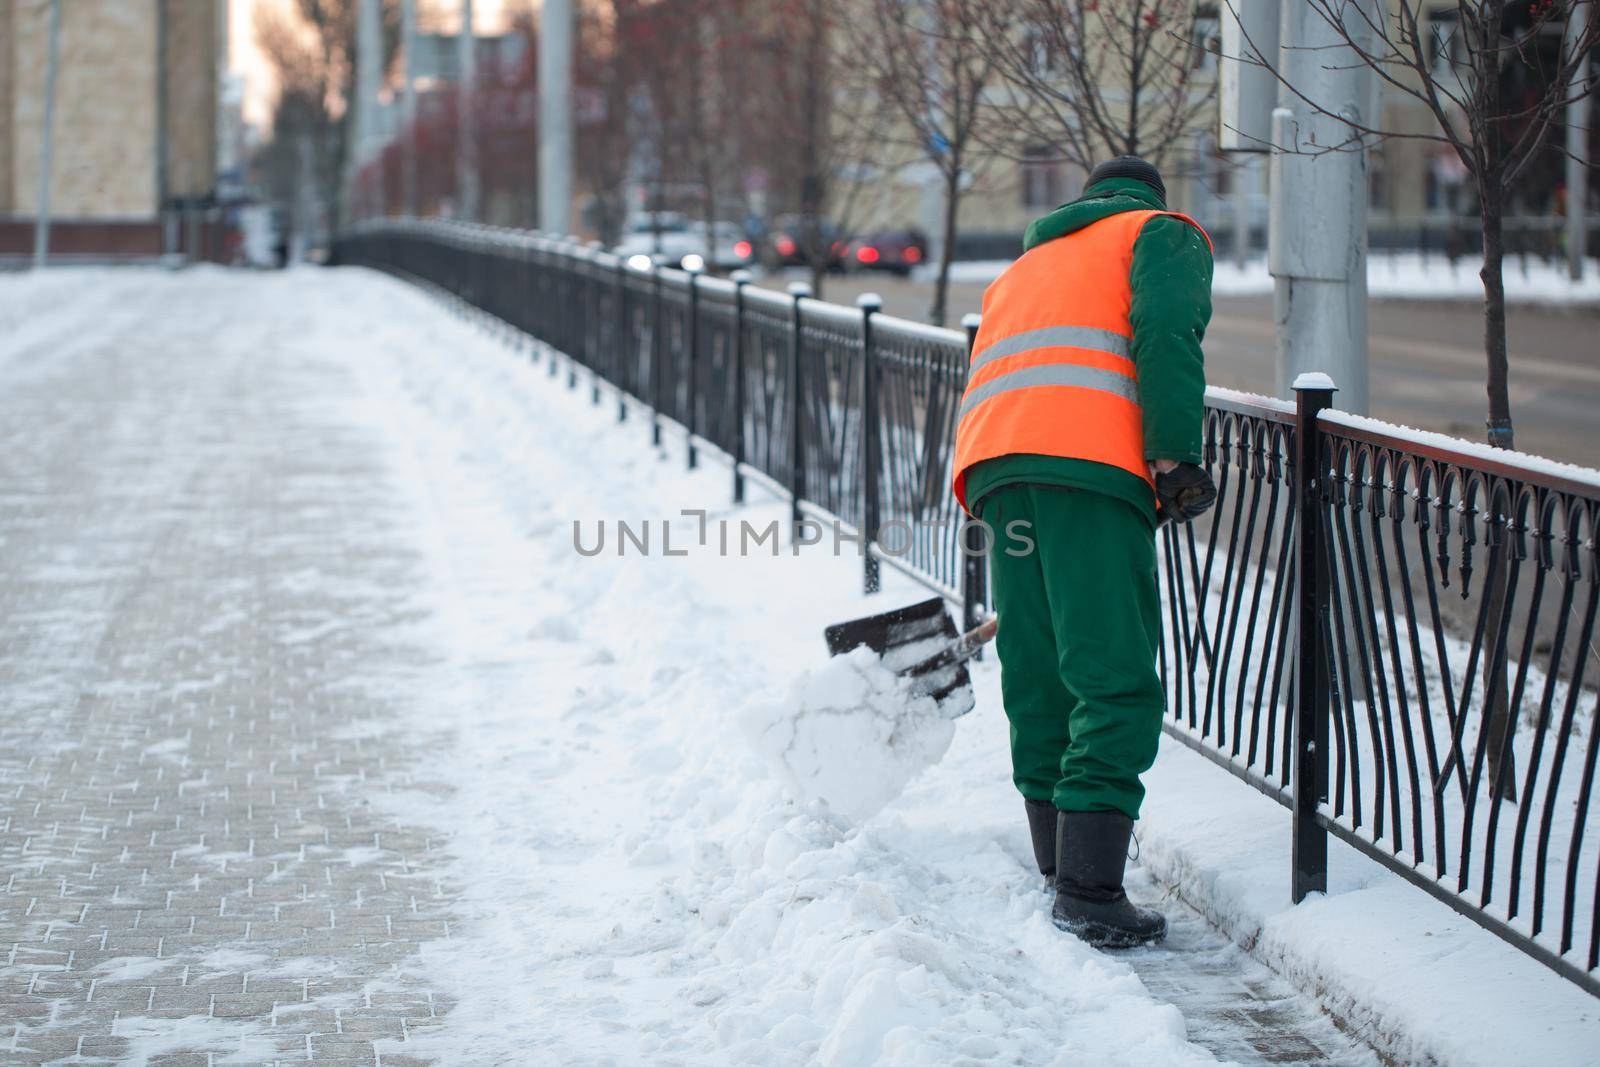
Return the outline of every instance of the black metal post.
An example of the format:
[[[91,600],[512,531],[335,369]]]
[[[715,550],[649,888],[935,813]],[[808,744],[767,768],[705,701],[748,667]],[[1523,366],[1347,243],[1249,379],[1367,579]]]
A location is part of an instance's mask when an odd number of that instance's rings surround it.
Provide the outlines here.
[[[592,404],[598,406],[601,401],[601,365],[603,358],[601,350],[605,333],[602,312],[604,300],[600,283],[600,268],[598,256],[603,248],[597,240],[588,244],[587,268],[584,272],[584,282],[588,295],[587,305],[588,309],[587,335],[589,339],[587,358],[591,374]]]
[[[617,325],[614,332],[613,363],[615,368],[614,383],[617,389],[618,407],[618,422],[626,421],[627,413],[628,359],[633,347],[627,280],[627,267],[625,259],[619,256],[615,273],[616,297],[614,311],[617,318]]]
[[[880,563],[872,550],[880,522],[880,415],[878,397],[878,367],[873,335],[873,317],[882,307],[881,297],[874,293],[866,293],[857,298],[857,304],[862,314],[862,385],[859,433],[861,445],[863,500],[861,527],[863,558],[863,591],[868,594],[879,592],[881,584]]]
[[[584,334],[586,323],[578,321],[576,329],[572,328],[573,317],[584,318],[583,276],[575,255],[567,248],[561,249],[563,273],[566,279],[567,299],[563,301],[568,319],[568,328],[564,333],[564,350],[567,356],[569,389],[576,389],[578,384],[578,366],[583,357]],[[576,294],[570,291],[575,287],[581,289]]]
[[[982,621],[986,613],[987,591],[986,587],[987,567],[986,547],[982,525],[974,521],[965,524],[961,531],[963,631],[970,631]],[[976,314],[968,314],[962,318],[962,325],[967,335],[967,347],[969,366],[982,318]],[[981,649],[975,658],[982,658]]]
[[[649,374],[649,404],[651,411],[651,437],[653,446],[660,446],[662,438],[659,410],[660,403],[661,367],[665,349],[662,337],[664,321],[661,278],[659,268],[652,263],[651,269],[652,285],[652,310],[651,351]]]
[[[1329,778],[1330,654],[1326,639],[1330,624],[1330,569],[1326,540],[1324,497],[1325,477],[1318,417],[1331,403],[1336,386],[1326,374],[1302,374],[1293,385],[1297,398],[1294,469],[1298,523],[1296,543],[1294,733],[1292,835],[1292,899],[1297,904],[1309,894],[1327,892],[1327,831],[1316,821],[1319,808],[1328,796]]]
[[[564,312],[555,281],[557,271],[552,267],[550,250],[547,244],[541,251],[542,298],[550,313],[541,340],[548,363],[548,376],[553,379],[558,375],[558,364],[555,353],[557,340],[561,335]]]
[[[746,460],[745,417],[745,400],[746,384],[744,346],[745,324],[744,289],[752,277],[748,270],[737,270],[730,276],[736,287],[734,299],[735,303],[732,356],[734,381],[733,422],[733,503],[743,503],[745,499],[745,481],[741,467]]]
[[[694,469],[699,465],[695,436],[699,430],[697,407],[699,385],[698,276],[698,270],[689,269],[688,321],[686,330],[687,396],[687,435],[686,464],[688,469]]]
[[[810,296],[810,286],[796,282],[787,287],[792,300],[789,373],[790,427],[789,457],[790,461],[791,526],[794,536],[798,537],[802,519],[801,502],[806,492],[803,429],[804,416],[802,359],[803,355],[802,326],[802,301]]]

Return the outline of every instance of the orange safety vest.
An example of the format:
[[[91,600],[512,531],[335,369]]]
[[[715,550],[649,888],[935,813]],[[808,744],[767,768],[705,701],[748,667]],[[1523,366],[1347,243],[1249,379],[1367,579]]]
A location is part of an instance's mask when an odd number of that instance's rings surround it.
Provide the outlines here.
[[[1205,232],[1195,220],[1173,211],[1139,210],[1114,214],[1075,232],[1038,245],[1017,259],[985,292],[981,325],[972,349],[966,389],[960,411],[953,468],[955,496],[968,511],[965,489],[966,474],[976,463],[1011,454],[1033,454],[1090,460],[1124,469],[1149,482],[1136,368],[1131,356],[1131,270],[1134,244],[1147,220],[1163,214],[1178,218]]]

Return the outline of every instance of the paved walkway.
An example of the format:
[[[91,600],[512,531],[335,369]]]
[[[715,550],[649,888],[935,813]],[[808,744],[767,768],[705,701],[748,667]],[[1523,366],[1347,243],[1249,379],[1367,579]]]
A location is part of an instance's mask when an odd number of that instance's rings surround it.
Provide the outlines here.
[[[300,348],[294,320],[267,327],[261,352],[230,352],[211,342],[239,325],[218,308],[190,304],[179,285],[155,285],[133,303],[82,293],[83,316],[0,347],[0,1063],[21,1065],[66,1059],[209,1064],[204,1048],[237,1047],[244,1059],[374,1063],[373,1041],[427,1026],[446,1007],[429,989],[407,982],[396,969],[423,941],[450,936],[450,896],[428,873],[434,840],[374,813],[370,793],[402,780],[416,754],[393,734],[376,741],[362,723],[385,713],[379,697],[349,679],[349,664],[402,680],[419,657],[392,637],[407,607],[399,594],[418,562],[397,549],[395,507],[372,446],[338,409],[352,385],[335,361]]]

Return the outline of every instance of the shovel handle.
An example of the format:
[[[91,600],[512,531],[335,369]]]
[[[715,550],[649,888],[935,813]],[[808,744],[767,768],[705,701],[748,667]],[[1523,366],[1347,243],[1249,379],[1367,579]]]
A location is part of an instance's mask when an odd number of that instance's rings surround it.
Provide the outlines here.
[[[998,627],[998,615],[990,615],[983,622],[958,638],[951,650],[952,658],[957,661],[968,659],[996,636]]]

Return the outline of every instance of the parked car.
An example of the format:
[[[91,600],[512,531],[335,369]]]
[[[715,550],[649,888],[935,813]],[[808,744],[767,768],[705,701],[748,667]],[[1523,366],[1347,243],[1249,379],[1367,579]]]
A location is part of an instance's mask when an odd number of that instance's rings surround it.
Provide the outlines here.
[[[848,267],[853,270],[877,270],[893,272],[903,276],[908,275],[912,269],[927,260],[927,239],[917,230],[890,230],[873,233],[855,239],[850,243],[847,255]]]
[[[700,242],[699,251],[708,266],[718,270],[732,270],[750,266],[756,259],[756,247],[739,224],[727,221],[717,221],[712,226],[712,235],[709,241],[705,239],[706,227],[703,222],[692,224],[691,229]]]
[[[776,218],[771,234],[768,252],[768,265],[774,267],[809,266],[803,251],[803,219],[797,215],[787,215]],[[825,268],[830,271],[841,271],[845,268],[846,240],[840,233],[837,226],[829,220],[820,220],[820,236],[827,249]]]
[[[660,264],[675,267],[692,265],[698,269],[732,270],[750,265],[755,259],[756,249],[738,224],[725,221],[713,223],[709,240],[704,221],[691,222],[678,212],[658,212],[654,217],[647,215],[637,217],[629,222],[613,251],[626,258],[643,255]]]
[[[625,225],[621,238],[612,251],[625,258],[643,254],[663,263],[677,266],[687,254],[705,255],[705,242],[703,233],[695,233],[682,213],[663,211],[631,217]]]

